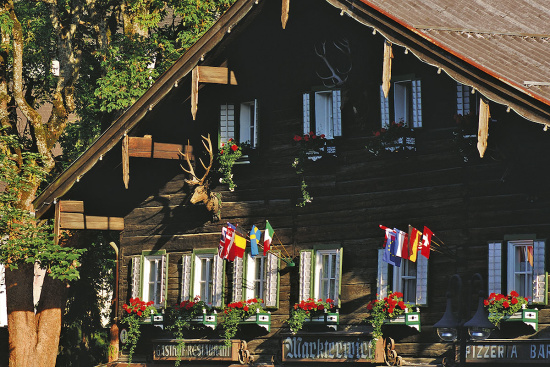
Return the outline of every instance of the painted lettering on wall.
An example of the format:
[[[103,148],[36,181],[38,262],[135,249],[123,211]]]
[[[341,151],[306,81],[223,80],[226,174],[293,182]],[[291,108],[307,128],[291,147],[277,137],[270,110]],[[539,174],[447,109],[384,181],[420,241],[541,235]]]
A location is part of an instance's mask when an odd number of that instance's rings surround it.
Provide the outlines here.
[[[358,338],[351,338],[344,340],[327,339],[322,337],[309,337],[291,336],[282,340],[283,348],[283,361],[294,360],[320,360],[324,359],[345,360],[370,360],[374,359],[374,348],[372,344],[372,340],[366,340]]]
[[[493,362],[498,361],[501,363],[517,363],[522,361],[532,363],[550,363],[550,342],[546,341],[526,340],[524,341],[506,341],[492,342],[488,341],[483,343],[469,343],[466,347],[466,361],[478,363],[485,362]]]

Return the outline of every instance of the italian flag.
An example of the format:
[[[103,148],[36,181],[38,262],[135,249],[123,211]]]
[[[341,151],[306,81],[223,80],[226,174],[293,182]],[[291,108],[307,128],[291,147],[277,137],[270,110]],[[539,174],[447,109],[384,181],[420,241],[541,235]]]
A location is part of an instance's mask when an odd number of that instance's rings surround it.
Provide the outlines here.
[[[266,221],[266,228],[264,232],[263,252],[264,257],[270,249],[274,232],[274,231],[269,222],[270,221]]]

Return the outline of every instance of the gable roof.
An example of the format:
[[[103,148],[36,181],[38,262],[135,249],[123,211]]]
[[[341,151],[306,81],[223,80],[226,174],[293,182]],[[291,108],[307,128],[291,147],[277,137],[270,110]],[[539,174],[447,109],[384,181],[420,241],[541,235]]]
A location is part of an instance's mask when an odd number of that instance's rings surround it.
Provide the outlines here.
[[[550,25],[547,21],[550,9],[544,0],[500,0],[497,7],[492,0],[477,0],[474,8],[470,2],[451,0],[429,0],[421,2],[411,0],[325,0],[341,11],[341,15],[349,16],[380,33],[391,42],[412,52],[420,59],[444,71],[459,82],[472,86],[487,98],[510,107],[527,119],[544,124],[550,124],[550,83],[550,67],[541,61],[550,59]],[[37,218],[42,217],[59,197],[63,196],[82,175],[92,168],[99,159],[110,150],[143,119],[147,112],[162,100],[198,64],[209,65],[210,57],[203,58],[217,46],[226,41],[232,28],[261,10],[263,3],[274,0],[237,0],[233,6],[218,20],[210,30],[163,74],[141,98],[118,118],[92,145],[40,194],[34,203]],[[293,0],[291,4],[288,28],[292,26],[293,3],[301,0]],[[536,84],[527,86],[526,81]]]

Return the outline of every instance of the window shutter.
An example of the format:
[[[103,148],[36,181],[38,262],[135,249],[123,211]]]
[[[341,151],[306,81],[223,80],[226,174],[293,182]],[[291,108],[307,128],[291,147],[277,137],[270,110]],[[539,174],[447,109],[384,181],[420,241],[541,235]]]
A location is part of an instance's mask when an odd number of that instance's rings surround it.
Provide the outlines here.
[[[260,127],[259,120],[259,103],[258,99],[255,99],[254,102],[254,144],[253,148],[257,148],[259,145],[259,138],[260,136],[259,131]]]
[[[303,96],[303,134],[308,134],[311,130],[311,120],[310,115],[311,117],[310,104],[310,94],[308,93],[304,93]]]
[[[378,298],[381,299],[387,297],[388,293],[388,264],[383,260],[383,256],[385,249],[378,249],[378,267],[377,284],[377,288]]]
[[[380,85],[380,97],[381,119],[381,127],[385,127],[389,126],[390,122],[389,109],[389,99],[384,96],[382,85]]]
[[[502,271],[502,242],[493,242],[488,244],[488,293],[501,293]]]
[[[235,139],[235,106],[232,104],[222,104],[220,108],[220,138],[223,143],[227,142],[230,138]]]
[[[213,294],[212,307],[222,307],[223,299],[223,280],[224,282],[223,265],[224,267],[223,261],[219,256],[215,255],[213,258],[213,264],[214,268],[213,273],[214,273],[213,286],[214,290]]]
[[[342,135],[341,118],[341,91],[339,90],[334,90],[332,93],[332,97],[333,107],[332,105],[333,113],[333,136],[340,136]]]
[[[299,290],[299,296],[300,300],[304,300],[311,297],[312,285],[312,266],[313,250],[304,250],[300,252],[300,275],[299,283],[300,281]]]
[[[532,303],[539,304],[547,304],[547,287],[546,283],[547,277],[545,270],[545,241],[541,240],[534,240],[533,257],[533,299]]]
[[[457,82],[457,114],[464,116],[470,114],[470,88],[467,86]]]
[[[160,304],[165,306],[166,300],[167,289],[168,277],[168,255],[166,254],[161,257],[161,279],[160,300]]]
[[[191,292],[191,285],[192,263],[192,255],[182,255],[182,273],[181,296],[181,301],[189,300]]]
[[[141,297],[141,256],[134,256],[136,257],[132,257],[132,293],[131,291],[132,298]]]
[[[413,128],[422,128],[422,115],[421,92],[421,80],[412,80],[412,101],[413,123]]]
[[[235,257],[233,264],[233,293],[232,302],[237,302],[243,300],[243,258]]]
[[[266,307],[278,308],[278,295],[279,273],[278,271],[279,267],[279,258],[272,253],[268,253],[266,260],[266,279],[265,294],[265,298],[264,302]]]
[[[337,307],[341,307],[341,302],[340,298],[341,290],[342,266],[343,252],[343,248],[340,248],[336,253],[335,261],[336,263],[335,274],[336,272],[337,276],[336,283],[337,281],[336,287],[338,290],[337,295],[337,299],[335,303]]]
[[[417,261],[417,278],[416,301],[416,305],[421,306],[427,306],[428,302],[428,259],[423,256],[418,256]]]

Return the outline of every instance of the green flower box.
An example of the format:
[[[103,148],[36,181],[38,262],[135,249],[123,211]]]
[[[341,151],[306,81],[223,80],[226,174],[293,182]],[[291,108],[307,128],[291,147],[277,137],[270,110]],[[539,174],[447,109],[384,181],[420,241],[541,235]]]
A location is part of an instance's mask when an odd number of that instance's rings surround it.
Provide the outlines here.
[[[419,312],[409,312],[398,316],[392,319],[385,320],[385,325],[404,325],[409,327],[414,328],[420,332],[421,330],[421,318]]]
[[[269,312],[260,312],[244,320],[239,323],[241,325],[257,325],[267,330],[267,332],[270,332],[271,322],[271,313]]]
[[[339,312],[326,312],[319,315],[312,316],[303,323],[309,325],[324,325],[337,331],[337,327],[339,324]]]
[[[162,325],[163,325],[164,319],[164,315],[161,313],[153,313],[148,317],[142,317],[139,323],[142,324]]]
[[[208,313],[204,312],[203,314],[194,318],[192,318],[190,323],[193,325],[202,325],[208,327],[209,327],[214,330],[217,326],[218,322],[218,316],[216,312],[212,313]]]
[[[538,331],[538,309],[521,309],[521,310],[511,315],[507,315],[502,318],[501,322],[507,323],[514,322],[522,322],[531,327],[536,331]]]

